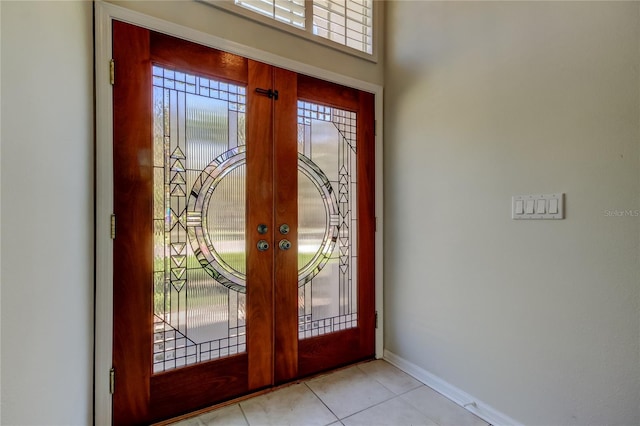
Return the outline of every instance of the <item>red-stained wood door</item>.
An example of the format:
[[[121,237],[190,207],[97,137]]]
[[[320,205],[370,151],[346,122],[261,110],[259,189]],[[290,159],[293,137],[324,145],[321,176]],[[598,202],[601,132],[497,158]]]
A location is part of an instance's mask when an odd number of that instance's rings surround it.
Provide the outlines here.
[[[113,25],[113,52],[116,74],[113,90],[114,114],[114,208],[118,228],[114,242],[114,321],[113,364],[116,375],[113,424],[146,424],[196,410],[260,389],[374,356],[374,220],[373,95],[347,88],[117,21]]]

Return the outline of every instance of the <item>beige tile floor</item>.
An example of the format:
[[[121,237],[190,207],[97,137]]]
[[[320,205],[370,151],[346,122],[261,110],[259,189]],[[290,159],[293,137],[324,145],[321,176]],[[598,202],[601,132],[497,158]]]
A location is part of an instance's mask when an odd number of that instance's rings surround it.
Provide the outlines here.
[[[207,426],[211,425],[246,426],[272,425],[277,426],[335,426],[387,426],[419,425],[460,426],[489,426],[484,421],[383,360],[376,360],[333,372],[304,381],[213,411],[173,424],[177,426]]]

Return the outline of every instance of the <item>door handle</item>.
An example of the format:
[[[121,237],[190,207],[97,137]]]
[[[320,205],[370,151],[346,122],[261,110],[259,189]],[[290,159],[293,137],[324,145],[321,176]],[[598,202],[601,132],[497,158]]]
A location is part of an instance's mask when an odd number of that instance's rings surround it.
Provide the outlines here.
[[[257,242],[257,247],[259,251],[265,251],[269,249],[269,243],[265,240],[261,240]]]
[[[285,239],[284,239],[279,242],[279,248],[282,250],[288,250],[290,249],[292,244],[291,243],[289,240]]]

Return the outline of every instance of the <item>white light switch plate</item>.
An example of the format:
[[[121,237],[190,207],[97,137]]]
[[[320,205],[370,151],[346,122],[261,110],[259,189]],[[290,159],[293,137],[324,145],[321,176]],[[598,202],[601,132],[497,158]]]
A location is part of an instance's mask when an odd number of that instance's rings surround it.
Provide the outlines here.
[[[564,219],[564,193],[558,193],[554,194],[518,195],[512,197],[512,219],[517,220],[546,219]]]

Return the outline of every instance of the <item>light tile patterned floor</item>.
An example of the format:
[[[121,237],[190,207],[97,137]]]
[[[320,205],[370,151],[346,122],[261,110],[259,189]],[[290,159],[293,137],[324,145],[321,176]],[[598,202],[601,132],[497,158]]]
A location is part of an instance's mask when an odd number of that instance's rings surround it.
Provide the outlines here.
[[[286,426],[340,426],[409,426],[489,426],[484,421],[383,360],[377,360],[354,366],[301,382],[192,418],[175,423],[174,426],[208,426],[212,425],[239,426]]]

